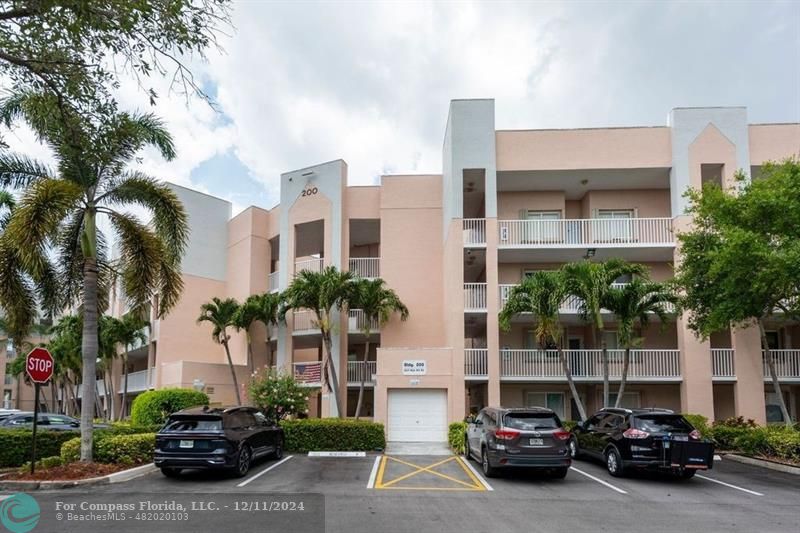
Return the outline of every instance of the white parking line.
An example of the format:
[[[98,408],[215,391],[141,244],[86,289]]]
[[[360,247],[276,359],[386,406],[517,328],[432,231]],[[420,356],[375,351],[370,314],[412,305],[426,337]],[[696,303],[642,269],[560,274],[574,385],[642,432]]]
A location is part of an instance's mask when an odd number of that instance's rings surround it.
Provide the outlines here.
[[[710,481],[731,488],[750,494],[757,496],[764,496],[764,494],[741,487],[724,482],[698,474],[695,474],[695,478],[696,477]]]
[[[476,469],[471,465],[469,460],[465,457],[458,457],[457,459],[471,471],[479,481],[483,484],[487,491],[491,491],[495,490],[492,487]]]
[[[621,494],[627,494],[626,491],[611,484],[601,479],[596,477],[573,466],[571,466],[570,469],[599,483]]]
[[[378,469],[382,456],[376,456],[375,460],[369,479],[366,489],[373,489],[376,478]]]
[[[275,463],[271,465],[267,468],[249,478],[242,482],[237,485],[236,484],[237,488],[245,486],[254,480],[292,458],[293,456],[290,455]]]

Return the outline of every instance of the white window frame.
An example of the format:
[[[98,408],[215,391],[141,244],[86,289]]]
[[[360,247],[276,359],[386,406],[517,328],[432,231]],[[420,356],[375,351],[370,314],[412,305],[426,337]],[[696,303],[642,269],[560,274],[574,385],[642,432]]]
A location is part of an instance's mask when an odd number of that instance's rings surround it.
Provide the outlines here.
[[[543,242],[547,243],[551,242],[554,243],[563,241],[561,225],[557,224],[547,224],[541,225],[525,224],[525,228],[523,232],[523,239],[528,242],[533,242],[538,243]],[[545,210],[523,209],[520,214],[523,220],[544,221],[551,221],[562,220],[562,210]]]
[[[547,395],[557,395],[561,397],[561,412],[559,412],[554,409],[553,410],[560,419],[565,419],[565,412],[567,408],[566,397],[566,393],[562,391],[525,391],[525,407],[538,407],[529,400],[530,395],[534,394],[543,395],[545,400],[544,405],[537,405],[540,407],[550,408],[547,404]]]
[[[628,223],[607,223],[603,222],[599,224],[599,230],[598,240],[602,242],[633,242],[634,238],[633,225]],[[614,220],[630,220],[636,218],[636,209],[598,209],[596,212],[596,218],[603,221]]]

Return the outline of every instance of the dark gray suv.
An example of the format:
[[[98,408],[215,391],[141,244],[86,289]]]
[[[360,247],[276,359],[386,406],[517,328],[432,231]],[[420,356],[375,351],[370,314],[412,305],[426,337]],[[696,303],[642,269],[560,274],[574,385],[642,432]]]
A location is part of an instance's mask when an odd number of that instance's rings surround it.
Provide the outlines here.
[[[555,478],[565,478],[571,463],[568,445],[571,434],[563,428],[560,419],[552,410],[538,407],[521,408],[486,407],[477,416],[467,420],[467,432],[465,438],[465,456],[480,461],[484,475],[491,477],[496,476],[500,468],[521,467],[549,470]]]

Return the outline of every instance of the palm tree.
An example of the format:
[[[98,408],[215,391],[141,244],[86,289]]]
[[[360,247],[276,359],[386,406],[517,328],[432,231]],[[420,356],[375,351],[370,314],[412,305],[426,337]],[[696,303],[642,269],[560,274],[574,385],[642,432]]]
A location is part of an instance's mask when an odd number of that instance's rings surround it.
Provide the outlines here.
[[[332,361],[332,332],[334,328],[334,311],[345,309],[353,295],[354,283],[354,274],[348,271],[339,271],[336,267],[328,266],[320,272],[302,270],[295,278],[283,294],[284,304],[280,312],[280,319],[284,320],[288,310],[307,309],[314,313],[315,317],[314,325],[320,329],[324,350],[322,366],[322,382],[324,391],[333,393],[338,416],[342,418],[343,414],[339,390],[339,382],[335,366]]]
[[[566,282],[567,294],[579,298],[581,302],[581,311],[583,318],[591,324],[593,336],[593,346],[597,347],[599,339],[601,351],[603,378],[603,406],[608,407],[610,394],[609,387],[609,367],[606,338],[603,334],[605,326],[602,310],[602,305],[615,280],[623,276],[646,275],[648,270],[642,265],[630,263],[620,259],[610,259],[604,262],[594,263],[587,260],[567,264],[562,267]]]
[[[272,329],[278,326],[280,320],[280,312],[283,301],[283,295],[279,293],[265,293],[259,297],[259,309],[258,320],[265,324],[266,328],[266,341],[268,353],[267,356],[267,363],[270,368],[275,364],[272,350],[271,337]]]
[[[260,302],[262,295],[249,295],[246,299],[237,309],[232,321],[232,326],[238,331],[244,330],[246,338],[247,348],[247,360],[248,368],[251,374],[254,372],[254,366],[252,344],[251,328],[257,320],[259,322],[261,309]]]
[[[81,461],[91,461],[96,360],[98,355],[98,314],[102,310],[111,270],[118,272],[130,305],[135,308],[143,306],[159,293],[158,317],[163,317],[177,302],[183,287],[180,271],[180,260],[188,239],[188,219],[180,201],[170,188],[139,171],[127,169],[127,165],[143,147],[152,145],[168,160],[176,156],[172,139],[160,120],[150,114],[113,114],[101,117],[94,124],[68,111],[57,112],[58,104],[52,95],[23,92],[0,101],[0,119],[8,125],[20,118],[25,120],[40,140],[49,146],[56,156],[56,167],[52,169],[23,155],[0,153],[0,188],[12,187],[25,189],[2,237],[8,246],[0,246],[0,305],[20,324],[36,309],[36,289],[3,263],[15,264],[46,291],[39,291],[44,309],[59,310],[70,304],[80,303],[83,317],[82,346]],[[98,227],[99,217],[107,218],[120,250],[119,258],[111,262],[105,252],[105,237]],[[134,205],[148,210],[153,216],[150,224],[141,223],[137,217],[120,209]],[[47,260],[54,257],[54,266]]]
[[[213,325],[212,336],[214,342],[221,344],[225,350],[235,392],[237,405],[241,405],[241,400],[238,382],[235,370],[230,353],[229,344],[230,337],[227,333],[227,328],[234,327],[234,319],[238,310],[239,306],[238,302],[232,298],[228,298],[224,300],[214,297],[211,302],[206,303],[201,305],[201,313],[197,320],[197,323],[208,322]]]
[[[123,315],[120,319],[115,318],[109,322],[109,339],[115,345],[121,345],[122,351],[123,388],[119,413],[119,419],[124,419],[127,414],[128,373],[128,367],[129,351],[130,347],[138,342],[142,344],[146,343],[147,337],[144,332],[144,328],[149,326],[148,322],[143,319],[141,311],[133,310]]]
[[[54,373],[54,379],[60,380],[63,392],[63,405],[66,411],[77,413],[80,409],[75,392],[75,386],[77,379],[81,374],[81,343],[82,321],[78,315],[64,315],[51,328],[52,335],[48,344],[48,349],[56,362]],[[68,405],[72,408],[67,410]]]
[[[406,321],[409,315],[408,309],[393,290],[388,288],[384,280],[377,278],[375,279],[360,279],[356,281],[352,297],[349,303],[350,308],[360,309],[363,313],[363,320],[359,328],[365,337],[365,344],[359,392],[355,413],[355,419],[359,418],[363,402],[371,335],[373,322],[379,329],[386,324],[392,314],[399,313],[401,320]]]
[[[510,293],[508,299],[499,314],[499,325],[505,332],[511,328],[511,319],[518,314],[531,313],[536,321],[534,332],[537,342],[541,349],[555,345],[564,372],[581,420],[586,420],[586,412],[575,385],[572,373],[563,350],[562,343],[563,329],[560,322],[559,313],[562,304],[568,293],[565,277],[563,271],[539,271],[525,278],[520,285],[513,288]]]
[[[624,346],[623,365],[620,383],[615,403],[615,408],[620,406],[626,385],[632,347],[641,343],[642,337],[636,335],[637,329],[641,332],[644,327],[648,325],[652,316],[657,316],[663,326],[666,321],[670,305],[675,305],[679,299],[673,290],[665,283],[651,282],[635,278],[631,282],[621,287],[614,287],[607,293],[602,306],[616,315],[619,341]]]

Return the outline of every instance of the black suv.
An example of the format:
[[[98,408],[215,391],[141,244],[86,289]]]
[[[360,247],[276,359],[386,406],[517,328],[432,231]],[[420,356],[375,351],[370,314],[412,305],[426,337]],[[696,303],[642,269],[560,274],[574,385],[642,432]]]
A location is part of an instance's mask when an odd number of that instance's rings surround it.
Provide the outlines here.
[[[568,448],[570,433],[563,429],[561,421],[552,410],[538,407],[526,408],[496,408],[488,407],[481,410],[477,416],[468,420],[467,431],[465,438],[465,456],[480,461],[484,475],[494,478],[499,468],[514,467],[526,467],[550,470],[556,478],[564,478],[567,474],[571,461]]]
[[[704,470],[713,468],[714,447],[712,443],[703,439],[698,431],[682,416],[665,409],[629,409],[607,408],[599,411],[584,422],[578,424],[573,430],[573,436],[569,442],[570,454],[574,458],[582,454],[603,460],[612,476],[623,476],[628,469],[643,469],[669,471],[685,478],[692,478],[697,470]]]
[[[167,477],[174,477],[184,469],[226,469],[241,477],[246,475],[254,460],[269,455],[277,459],[283,456],[284,435],[282,429],[269,421],[256,409],[248,407],[215,408],[204,407],[184,410],[171,415],[162,429],[157,433],[154,457],[154,463]]]

